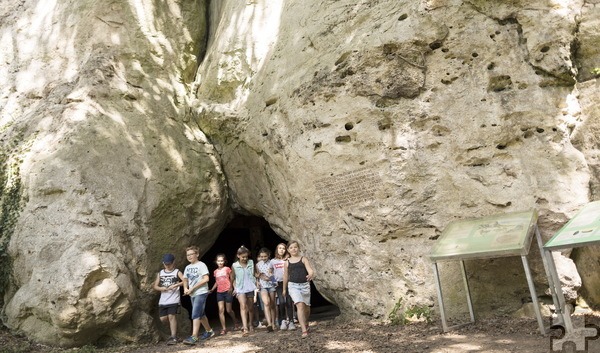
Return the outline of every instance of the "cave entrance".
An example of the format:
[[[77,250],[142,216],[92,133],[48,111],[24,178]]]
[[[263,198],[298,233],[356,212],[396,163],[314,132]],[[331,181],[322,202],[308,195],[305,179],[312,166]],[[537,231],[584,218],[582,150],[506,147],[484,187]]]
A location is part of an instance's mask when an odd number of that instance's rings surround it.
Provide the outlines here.
[[[243,245],[250,249],[251,253],[251,257],[256,263],[256,256],[259,249],[265,247],[272,252],[271,257],[278,243],[288,243],[274,232],[267,221],[262,217],[238,215],[224,228],[211,248],[199,259],[206,264],[210,272],[210,280],[209,285],[211,289],[214,284],[213,272],[216,268],[215,259],[217,254],[222,253],[226,255],[229,268],[233,262],[237,261],[236,254],[239,247]],[[339,309],[322,296],[311,281],[311,307],[312,305],[311,318],[313,311],[317,316],[321,313],[326,313],[334,316],[339,314]],[[218,307],[216,299],[216,295],[208,295],[206,306],[206,313],[210,320],[218,322]],[[239,320],[239,305],[237,300],[233,300],[233,308]],[[231,318],[227,317],[228,323]]]

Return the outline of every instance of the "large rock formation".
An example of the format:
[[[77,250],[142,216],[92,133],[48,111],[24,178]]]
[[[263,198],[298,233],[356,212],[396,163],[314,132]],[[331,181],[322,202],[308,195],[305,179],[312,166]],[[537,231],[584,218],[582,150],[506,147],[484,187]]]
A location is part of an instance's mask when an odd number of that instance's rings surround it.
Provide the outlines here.
[[[156,1],[119,2],[75,1],[18,1],[0,9],[0,97],[5,183],[3,198],[2,243],[7,243],[13,271],[10,285],[3,287],[5,324],[37,341],[66,346],[80,345],[99,340],[130,340],[151,335],[154,331],[150,309],[156,306],[148,292],[164,251],[178,251],[179,265],[184,265],[184,247],[194,241],[205,248],[209,247],[227,219],[227,195],[218,157],[198,127],[185,118],[186,85],[192,81],[206,33],[205,6],[198,2]],[[3,257],[2,268],[10,264]]]
[[[149,288],[158,253],[194,242],[208,250],[232,211],[264,217],[281,237],[298,239],[318,270],[317,288],[346,314],[384,320],[398,301],[406,307],[434,305],[435,296],[428,251],[446,225],[452,220],[534,208],[539,211],[542,236],[547,239],[586,202],[597,198],[598,108],[594,100],[599,90],[593,70],[600,63],[596,2],[498,1],[303,1],[230,0],[212,1],[206,18],[203,2],[142,0],[96,5],[90,1],[29,2],[10,1],[0,12],[0,118],[3,146],[3,245],[8,241],[13,280],[4,290],[4,322],[37,340],[62,345],[77,345],[101,339],[132,340],[151,335]],[[519,259],[469,262],[476,308],[480,313],[515,312],[528,294]],[[539,253],[532,253],[539,292],[546,288]],[[598,298],[598,286],[582,277],[587,297]],[[198,69],[195,55],[202,52],[206,29],[209,41]],[[600,265],[592,260],[590,277]],[[593,250],[576,261],[596,256]]]
[[[550,6],[547,2],[428,1],[370,2],[332,1],[318,4],[224,1],[221,7],[209,49],[198,76],[198,118],[203,129],[220,150],[231,193],[238,207],[263,216],[286,237],[299,238],[319,269],[318,289],[342,307],[344,312],[382,319],[400,299],[407,305],[433,305],[434,297],[428,251],[445,226],[454,219],[538,208],[542,235],[547,240],[589,197],[595,182],[586,157],[598,149],[592,142],[572,143],[576,131],[595,141],[595,134],[584,133],[598,114],[581,115],[596,89],[580,90],[592,77],[577,70],[588,70],[596,58],[597,32],[594,28],[593,4],[575,1]],[[529,295],[520,259],[467,263],[472,270],[475,304],[480,312],[514,312]],[[547,289],[538,251],[533,261],[540,293]]]

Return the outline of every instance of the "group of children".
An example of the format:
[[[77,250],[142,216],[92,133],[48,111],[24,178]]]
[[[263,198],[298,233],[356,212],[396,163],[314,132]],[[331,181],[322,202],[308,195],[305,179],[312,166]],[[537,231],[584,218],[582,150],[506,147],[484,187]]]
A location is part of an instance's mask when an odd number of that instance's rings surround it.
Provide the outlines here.
[[[162,261],[164,267],[157,275],[153,288],[161,293],[159,301],[159,315],[162,322],[169,326],[171,336],[166,344],[174,344],[178,343],[176,316],[181,299],[179,286],[183,286],[183,296],[190,296],[192,307],[192,335],[183,341],[184,344],[194,345],[200,340],[206,340],[215,335],[204,312],[207,296],[216,291],[220,322],[222,327],[221,336],[227,333],[225,311],[234,321],[234,330],[238,330],[238,321],[232,308],[233,298],[237,298],[239,303],[243,337],[254,331],[254,301],[255,293],[260,293],[268,333],[278,328],[282,330],[295,328],[294,321],[293,306],[295,304],[298,322],[302,330],[302,338],[308,337],[308,318],[310,314],[310,281],[314,279],[315,274],[310,262],[306,257],[300,255],[300,249],[298,241],[291,241],[287,245],[282,243],[276,246],[274,258],[270,259],[270,251],[264,247],[258,251],[256,265],[250,257],[250,251],[242,245],[236,252],[237,261],[229,268],[225,254],[217,254],[215,261],[217,267],[214,271],[215,284],[209,289],[209,272],[207,267],[199,258],[199,247],[193,246],[186,248],[186,257],[190,263],[182,273],[175,268],[173,254],[164,255]],[[205,332],[199,337],[200,325],[204,326]]]

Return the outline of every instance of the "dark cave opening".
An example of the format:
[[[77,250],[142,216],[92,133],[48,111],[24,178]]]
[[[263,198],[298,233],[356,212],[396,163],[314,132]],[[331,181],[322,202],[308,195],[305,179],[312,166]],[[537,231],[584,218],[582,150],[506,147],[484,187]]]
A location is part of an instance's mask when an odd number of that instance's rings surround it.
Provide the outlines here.
[[[214,284],[213,272],[217,267],[215,262],[216,254],[224,253],[227,258],[229,268],[233,262],[237,261],[236,254],[239,247],[243,245],[250,249],[251,253],[251,257],[256,263],[256,256],[259,249],[266,246],[273,253],[278,243],[288,243],[274,232],[267,221],[263,217],[237,215],[223,230],[211,248],[201,257],[201,261],[206,264],[210,272],[210,280],[209,285],[211,289]],[[335,315],[339,314],[338,308],[322,296],[311,282],[311,305],[314,313],[318,313],[327,311],[330,315]],[[218,321],[218,307],[215,294],[210,294],[207,299],[205,312],[209,319]],[[234,311],[239,320],[239,303],[234,298],[233,305]]]

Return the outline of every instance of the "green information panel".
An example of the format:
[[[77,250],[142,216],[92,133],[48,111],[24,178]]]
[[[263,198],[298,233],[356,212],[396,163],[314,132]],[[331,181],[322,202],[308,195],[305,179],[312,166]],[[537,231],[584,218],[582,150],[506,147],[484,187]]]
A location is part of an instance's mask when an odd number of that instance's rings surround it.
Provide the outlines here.
[[[456,259],[481,258],[527,255],[537,220],[537,211],[527,211],[495,215],[474,219],[455,221],[448,225],[434,246],[429,256],[432,261]]]
[[[577,247],[590,244],[591,243],[600,242],[600,200],[586,205],[544,245],[544,248],[551,250]]]

